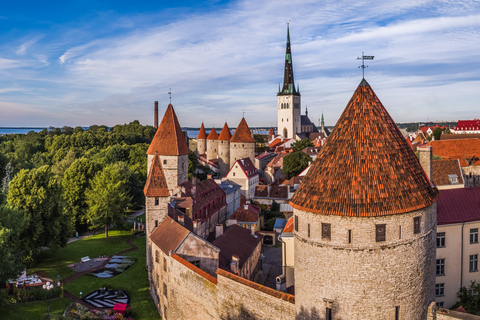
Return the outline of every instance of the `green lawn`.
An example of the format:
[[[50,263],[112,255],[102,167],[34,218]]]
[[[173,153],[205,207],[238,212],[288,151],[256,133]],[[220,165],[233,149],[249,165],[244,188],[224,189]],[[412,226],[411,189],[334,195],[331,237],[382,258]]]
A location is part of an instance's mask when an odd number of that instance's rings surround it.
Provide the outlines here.
[[[64,289],[79,297],[79,293],[82,292],[83,296],[106,285],[108,285],[115,289],[121,290],[125,290],[131,299],[131,306],[136,319],[142,320],[161,319],[150,296],[148,291],[149,285],[146,267],[146,240],[144,235],[132,240],[139,248],[139,250],[128,253],[128,255],[136,258],[137,262],[123,273],[114,277],[107,279],[101,279],[87,275],[81,277],[65,285]]]
[[[40,302],[35,302],[23,304],[13,305],[8,306],[2,308],[0,316],[1,319],[18,320],[36,320],[40,319],[45,314],[47,314],[48,306],[48,301],[42,301]],[[66,308],[71,302],[69,299],[63,298],[59,298],[50,301],[50,314],[62,314]]]
[[[62,248],[56,252],[49,250],[43,251],[38,258],[38,262],[34,268],[28,269],[29,273],[41,270],[45,272],[51,278],[55,280],[58,274],[62,279],[75,273],[76,272],[67,265],[74,263],[78,263],[82,257],[87,256],[94,258],[103,255],[111,255],[124,250],[130,248],[125,242],[131,235],[129,231],[123,231],[109,230],[109,237],[105,238],[103,233],[98,234],[93,236],[70,243],[66,247]]]

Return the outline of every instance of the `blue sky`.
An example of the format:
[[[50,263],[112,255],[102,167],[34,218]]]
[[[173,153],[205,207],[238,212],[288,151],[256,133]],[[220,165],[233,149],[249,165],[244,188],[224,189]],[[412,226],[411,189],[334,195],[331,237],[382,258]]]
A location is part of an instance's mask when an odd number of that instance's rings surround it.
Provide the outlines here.
[[[283,70],[287,20],[290,24],[295,81],[300,85],[303,111],[307,105],[310,118],[316,123],[323,110],[327,125],[334,125],[361,79],[361,71],[356,57],[363,53],[376,56],[374,61],[369,61],[365,76],[396,122],[472,119],[480,117],[480,4],[476,1],[427,1],[417,0],[385,1],[347,0],[325,1],[244,0],[240,1],[103,1],[82,0],[62,1],[20,1],[4,3],[0,9],[0,126],[68,126],[99,124],[113,125],[138,120],[144,124],[153,124],[153,102],[158,99],[162,113],[169,102],[168,90],[172,87],[172,101],[182,126],[199,126],[203,120],[206,126],[222,126],[225,118],[233,128],[240,122],[243,110],[249,126],[268,126],[276,124],[276,93],[283,78]]]

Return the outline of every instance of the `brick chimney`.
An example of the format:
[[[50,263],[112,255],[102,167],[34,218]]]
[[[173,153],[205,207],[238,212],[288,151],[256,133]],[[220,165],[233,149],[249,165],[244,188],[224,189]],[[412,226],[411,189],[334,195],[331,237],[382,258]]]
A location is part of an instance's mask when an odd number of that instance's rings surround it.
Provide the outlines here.
[[[239,256],[237,255],[232,255],[232,259],[230,264],[230,268],[231,270],[234,274],[238,274],[239,272]]]
[[[432,175],[432,147],[430,146],[420,146],[422,147],[418,147],[419,153],[419,157],[420,163],[430,181],[431,181]]]
[[[223,225],[221,224],[217,224],[216,227],[216,231],[215,238],[217,238],[222,235],[223,235]]]
[[[155,101],[154,104],[154,126],[157,130],[158,128],[159,123],[158,112],[158,101]]]

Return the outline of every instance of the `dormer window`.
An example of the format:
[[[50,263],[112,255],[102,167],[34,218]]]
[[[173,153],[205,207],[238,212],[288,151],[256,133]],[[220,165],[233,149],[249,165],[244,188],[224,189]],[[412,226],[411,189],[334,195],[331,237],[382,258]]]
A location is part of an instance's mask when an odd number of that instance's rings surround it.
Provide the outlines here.
[[[454,185],[459,184],[458,177],[458,175],[456,174],[450,174],[452,175],[448,175],[450,183],[450,184]]]

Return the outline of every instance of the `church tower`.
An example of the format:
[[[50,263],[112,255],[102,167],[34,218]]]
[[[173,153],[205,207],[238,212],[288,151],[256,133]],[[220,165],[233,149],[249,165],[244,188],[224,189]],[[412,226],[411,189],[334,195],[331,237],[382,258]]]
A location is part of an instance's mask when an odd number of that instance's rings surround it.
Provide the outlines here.
[[[347,105],[330,136],[295,193],[290,203],[294,209],[295,306],[297,319],[403,319],[420,320],[427,319],[428,306],[434,299],[435,282],[437,190],[430,182],[411,148],[369,84],[363,79]]]
[[[298,89],[295,88],[292,59],[290,44],[289,27],[287,24],[287,37],[285,61],[285,65],[283,87],[279,89],[277,96],[277,122],[278,134],[285,138],[294,138],[296,133],[301,133],[301,98]]]

